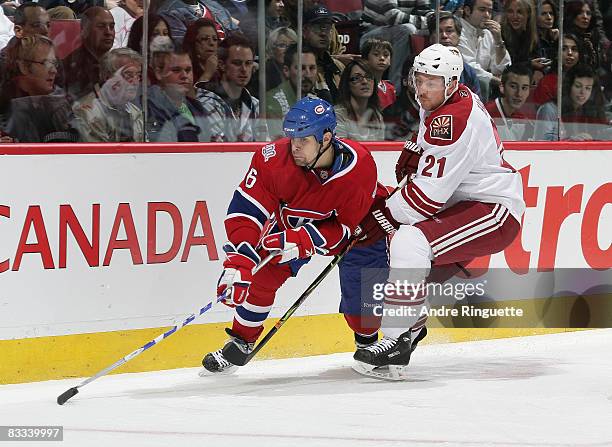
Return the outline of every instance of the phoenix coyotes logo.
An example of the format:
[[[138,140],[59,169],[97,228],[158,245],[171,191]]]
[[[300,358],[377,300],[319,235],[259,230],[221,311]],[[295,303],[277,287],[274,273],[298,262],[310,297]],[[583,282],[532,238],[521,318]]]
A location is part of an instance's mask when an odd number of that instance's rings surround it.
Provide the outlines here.
[[[452,140],[452,128],[453,126],[452,115],[441,115],[434,118],[431,123],[430,128],[430,137],[439,139],[444,140]]]

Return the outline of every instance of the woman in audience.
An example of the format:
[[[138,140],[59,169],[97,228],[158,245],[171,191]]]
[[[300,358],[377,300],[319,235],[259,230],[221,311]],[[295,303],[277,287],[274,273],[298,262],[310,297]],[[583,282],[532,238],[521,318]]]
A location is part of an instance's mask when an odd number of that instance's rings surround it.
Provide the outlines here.
[[[337,119],[337,136],[361,141],[369,140],[380,141],[384,140],[384,124],[378,96],[376,89],[374,76],[366,62],[362,59],[356,59],[348,64],[345,68],[340,79],[338,104],[335,108]]]
[[[506,0],[504,3],[504,12],[501,23],[502,32],[502,36],[508,51],[511,57],[512,64],[523,63],[530,63],[532,70],[543,72],[550,67],[552,61],[538,55],[538,37],[534,7],[530,0]],[[536,77],[541,79],[542,73]]]
[[[600,38],[600,34],[593,17],[593,9],[591,0],[570,0],[565,6],[564,29],[564,33],[572,33],[579,39],[582,49],[582,61],[597,70],[600,67],[602,60],[600,53],[603,51]]]
[[[542,57],[554,63],[557,59],[559,31],[557,27],[557,9],[553,0],[543,0],[538,3],[537,14],[538,48],[538,56]]]
[[[272,89],[278,86],[284,80],[283,73],[283,67],[285,51],[290,45],[297,42],[297,34],[293,29],[286,27],[281,27],[272,31],[269,36],[266,43],[266,78],[267,86],[266,90]]]
[[[591,66],[584,64],[579,64],[569,70],[563,80],[563,85],[561,119],[562,125],[560,130],[558,126],[558,109],[555,101],[547,102],[539,108],[536,116],[535,139],[540,140],[554,141],[558,137],[562,140],[576,140],[580,141],[598,139],[606,129],[606,120],[602,105],[601,92],[596,74]]]
[[[193,63],[194,83],[201,82],[208,82],[218,77],[218,63],[217,52],[219,43],[219,39],[214,22],[208,19],[200,19],[190,24],[187,29],[183,42],[183,50],[189,53]]]
[[[154,14],[149,14],[148,19],[148,35],[149,47],[154,46],[173,45],[173,41],[169,26],[167,22],[162,16]],[[127,45],[127,47],[142,55],[143,31],[143,18],[142,16],[135,20],[130,30]]]
[[[552,65],[550,72],[545,75],[537,85],[533,95],[533,102],[538,105],[544,104],[545,102],[557,100],[557,60]],[[578,38],[572,34],[567,34],[563,36],[562,51],[562,73],[564,74],[581,61],[581,51]]]
[[[71,108],[62,90],[55,86],[59,63],[51,39],[41,35],[34,35],[19,39],[7,49],[6,62],[8,77],[0,93],[0,127],[4,136],[8,135],[12,141],[27,142],[68,142],[77,140],[77,133],[67,125],[71,119]],[[9,142],[8,138],[3,138],[1,142]]]

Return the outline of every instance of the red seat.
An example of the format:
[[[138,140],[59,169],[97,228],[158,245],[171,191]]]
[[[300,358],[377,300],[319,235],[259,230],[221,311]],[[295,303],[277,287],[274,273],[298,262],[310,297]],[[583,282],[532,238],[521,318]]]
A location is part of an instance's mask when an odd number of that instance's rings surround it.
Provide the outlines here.
[[[81,45],[80,30],[80,20],[67,20],[61,19],[59,20],[52,20],[50,24],[49,36],[53,41],[55,46],[56,56],[59,60],[64,58]]]
[[[417,55],[428,46],[429,40],[429,36],[427,36],[412,34],[410,37],[410,44],[413,55]]]
[[[363,4],[362,0],[325,0],[323,3],[332,13],[335,12],[346,14],[357,11],[361,11],[363,8]]]

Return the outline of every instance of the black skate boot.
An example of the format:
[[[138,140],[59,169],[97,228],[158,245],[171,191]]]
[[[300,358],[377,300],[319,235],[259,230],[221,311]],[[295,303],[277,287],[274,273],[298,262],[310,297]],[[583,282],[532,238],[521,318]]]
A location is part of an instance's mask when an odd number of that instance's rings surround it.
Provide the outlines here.
[[[212,375],[227,375],[235,373],[239,367],[226,359],[223,353],[227,346],[231,344],[237,347],[246,354],[250,353],[253,349],[255,343],[250,343],[245,341],[230,330],[226,328],[226,331],[230,337],[230,339],[226,341],[224,347],[210,353],[206,354],[202,361],[204,368],[199,374],[202,377]]]
[[[413,349],[411,338],[411,331],[409,330],[404,333],[396,340],[392,338],[386,337],[369,346],[357,350],[354,356],[356,363],[352,368],[357,372],[364,375],[372,377],[390,380],[401,380],[405,378],[404,371],[410,360],[410,356]]]

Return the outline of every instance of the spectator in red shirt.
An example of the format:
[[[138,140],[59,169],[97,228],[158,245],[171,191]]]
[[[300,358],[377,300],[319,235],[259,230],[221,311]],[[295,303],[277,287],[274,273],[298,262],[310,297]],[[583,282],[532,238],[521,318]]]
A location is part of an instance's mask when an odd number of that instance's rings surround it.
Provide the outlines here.
[[[392,52],[392,46],[389,41],[375,38],[372,38],[365,41],[361,49],[361,55],[368,65],[375,79],[377,87],[377,92],[380,103],[380,109],[383,110],[394,103],[396,98],[396,91],[394,86],[390,81],[382,79],[384,74],[388,69],[391,64]]]

